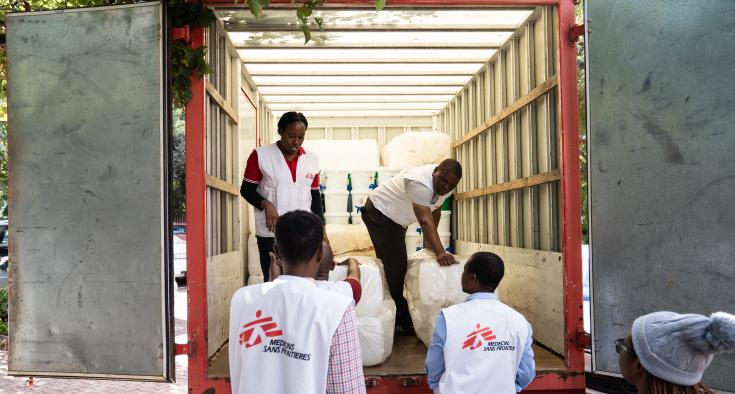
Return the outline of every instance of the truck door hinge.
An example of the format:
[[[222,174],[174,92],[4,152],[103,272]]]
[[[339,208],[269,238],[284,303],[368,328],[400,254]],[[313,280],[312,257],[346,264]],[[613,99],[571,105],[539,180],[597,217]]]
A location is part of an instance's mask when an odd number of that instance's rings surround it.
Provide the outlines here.
[[[574,24],[569,26],[568,38],[570,43],[575,43],[579,38],[580,37],[584,35],[585,31],[585,24]]]
[[[190,358],[192,358],[193,354],[193,350],[192,352],[193,347],[192,342],[189,342],[185,344],[175,344],[175,355],[186,355]]]
[[[591,348],[591,335],[585,331],[583,327],[579,327],[576,332],[575,337],[575,342],[578,347],[583,349],[587,348]]]

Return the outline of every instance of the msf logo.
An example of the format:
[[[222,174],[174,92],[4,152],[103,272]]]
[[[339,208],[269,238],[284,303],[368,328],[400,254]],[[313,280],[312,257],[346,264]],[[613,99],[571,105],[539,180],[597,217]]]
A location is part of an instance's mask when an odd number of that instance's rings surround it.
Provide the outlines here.
[[[476,324],[476,330],[467,335],[467,337],[463,344],[463,349],[468,349],[473,350],[483,346],[483,342],[489,342],[497,338],[490,329],[490,328],[486,326],[481,328],[480,324]]]
[[[239,334],[239,343],[245,346],[246,349],[262,343],[261,333],[267,337],[277,337],[283,334],[282,330],[279,330],[276,322],[270,317],[261,318],[262,314],[261,310],[256,311],[256,319],[242,326],[245,330]],[[257,328],[258,332],[256,335],[255,333]]]

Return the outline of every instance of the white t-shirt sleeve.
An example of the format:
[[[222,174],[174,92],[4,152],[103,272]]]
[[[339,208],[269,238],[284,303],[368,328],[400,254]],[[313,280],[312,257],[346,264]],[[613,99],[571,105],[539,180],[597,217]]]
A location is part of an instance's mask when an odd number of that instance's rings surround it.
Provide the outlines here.
[[[431,207],[434,194],[432,190],[420,182],[408,179],[405,179],[404,183],[406,192],[413,203],[415,203],[424,206]]]

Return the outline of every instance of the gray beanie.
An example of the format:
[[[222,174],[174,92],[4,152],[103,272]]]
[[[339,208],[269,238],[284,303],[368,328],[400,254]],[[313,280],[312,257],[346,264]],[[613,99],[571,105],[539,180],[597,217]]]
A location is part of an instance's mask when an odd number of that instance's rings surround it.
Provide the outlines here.
[[[708,317],[696,314],[678,314],[673,312],[661,311],[642,316],[635,320],[632,327],[632,339],[635,352],[644,368],[653,375],[663,380],[679,385],[692,386],[700,382],[703,374],[715,354],[735,351],[735,316],[724,312],[717,312]]]

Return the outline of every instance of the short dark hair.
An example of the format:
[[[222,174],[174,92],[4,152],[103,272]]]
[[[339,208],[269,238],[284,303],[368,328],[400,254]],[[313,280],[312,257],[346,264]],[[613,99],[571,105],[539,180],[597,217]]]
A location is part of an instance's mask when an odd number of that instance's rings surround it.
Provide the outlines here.
[[[323,223],[319,217],[313,213],[301,210],[294,210],[286,213],[278,218],[275,229],[275,240],[281,260],[285,263],[290,264],[306,263],[311,259],[322,245],[324,234],[324,227]]]
[[[300,112],[296,112],[290,111],[292,112],[287,112],[282,115],[278,122],[278,132],[280,133],[293,123],[299,122],[303,123],[306,129],[308,129],[308,122],[305,116]]]
[[[445,159],[439,164],[438,169],[444,172],[449,173],[454,175],[458,178],[462,178],[462,167],[460,163],[456,160],[452,159]]]
[[[490,252],[476,252],[466,261],[467,271],[474,274],[482,286],[495,290],[498,286],[504,275],[504,264],[501,258],[495,254]]]

